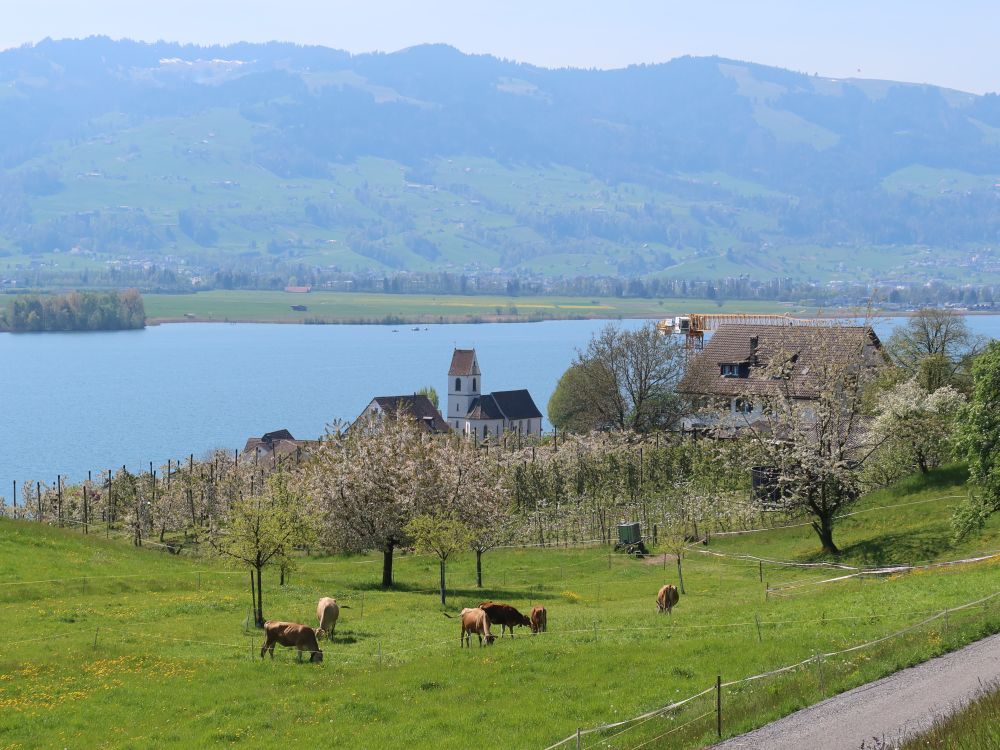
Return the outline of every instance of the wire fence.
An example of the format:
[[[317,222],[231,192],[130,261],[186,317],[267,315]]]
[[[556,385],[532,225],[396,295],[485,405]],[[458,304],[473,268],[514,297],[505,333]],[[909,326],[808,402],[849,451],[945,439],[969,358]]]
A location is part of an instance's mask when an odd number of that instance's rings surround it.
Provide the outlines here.
[[[725,682],[719,679],[715,685],[685,698],[668,704],[627,719],[585,728],[579,728],[572,734],[549,746],[544,750],[554,750],[574,742],[579,749],[583,737],[612,730],[621,730],[609,737],[602,737],[599,741],[587,746],[594,747],[619,737],[630,729],[643,724],[651,719],[671,713],[696,700],[712,693],[717,693],[717,710],[721,736],[721,690],[750,683],[788,673],[808,665],[870,648],[913,632],[924,626],[958,612],[981,607],[1000,597],[1000,590],[981,598],[942,610],[886,635],[843,649],[816,653],[808,658],[761,673]],[[632,747],[635,750],[710,715],[711,711],[699,716],[682,725]]]

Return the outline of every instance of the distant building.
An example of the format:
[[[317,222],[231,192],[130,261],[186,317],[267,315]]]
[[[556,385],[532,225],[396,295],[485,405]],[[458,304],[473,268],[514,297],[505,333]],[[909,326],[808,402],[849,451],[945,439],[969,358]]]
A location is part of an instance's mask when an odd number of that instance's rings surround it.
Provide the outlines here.
[[[875,367],[884,362],[880,339],[869,326],[762,325],[725,323],[719,326],[700,352],[692,356],[677,389],[679,393],[689,396],[700,410],[682,419],[682,428],[696,430],[710,427],[717,423],[720,414],[725,412],[751,423],[764,417],[764,402],[786,388],[794,399],[806,402],[816,400],[819,395],[816,374],[824,361],[855,362],[858,368]],[[784,377],[774,376],[779,367]]]
[[[493,392],[485,395],[481,393],[482,376],[474,349],[455,349],[448,374],[448,388],[447,409],[444,417],[451,428],[480,439],[499,436],[507,431],[531,435],[541,435],[542,416],[527,389]]]
[[[284,290],[286,293],[305,294],[311,292],[311,286],[286,286]]]
[[[410,395],[388,396],[375,397],[352,424],[352,428],[358,424],[377,425],[382,416],[387,416],[391,419],[406,415],[414,419],[422,429],[430,433],[445,433],[450,431],[449,425],[442,417],[438,410],[426,395],[418,394]]]
[[[287,429],[282,429],[269,432],[258,438],[252,437],[247,440],[243,451],[244,455],[255,455],[258,461],[272,464],[287,457],[294,456],[307,446],[315,444],[315,441],[295,439]]]

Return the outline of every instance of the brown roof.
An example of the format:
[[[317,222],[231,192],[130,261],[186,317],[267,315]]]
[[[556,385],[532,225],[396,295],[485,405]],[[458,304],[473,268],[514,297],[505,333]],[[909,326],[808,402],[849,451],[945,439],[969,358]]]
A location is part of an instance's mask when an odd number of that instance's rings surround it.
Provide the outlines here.
[[[677,390],[686,394],[719,396],[774,395],[781,380],[772,377],[776,368],[786,364],[790,375],[789,383],[791,392],[797,398],[815,398],[817,389],[816,372],[825,361],[855,361],[874,367],[879,361],[872,353],[881,349],[881,342],[869,326],[835,326],[721,324],[706,344],[704,350],[692,357]],[[723,376],[722,369],[723,364],[736,365],[738,376]]]
[[[466,418],[477,420],[502,420],[504,417],[492,395],[484,395],[473,400],[471,404]]]
[[[449,370],[449,376],[457,376],[480,375],[480,373],[474,349],[456,349],[453,351],[453,356]]]
[[[373,400],[385,414],[391,417],[395,417],[401,412],[413,416],[426,431],[437,433],[450,431],[450,426],[445,422],[440,413],[427,396],[422,394],[413,394],[411,395],[389,396],[377,397]]]

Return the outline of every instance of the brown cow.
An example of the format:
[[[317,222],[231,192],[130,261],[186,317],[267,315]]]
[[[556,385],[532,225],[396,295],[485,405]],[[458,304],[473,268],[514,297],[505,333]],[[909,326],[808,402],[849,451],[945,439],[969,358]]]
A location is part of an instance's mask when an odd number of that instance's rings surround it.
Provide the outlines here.
[[[480,646],[482,647],[484,637],[486,640],[486,644],[490,645],[494,642],[495,638],[490,631],[490,621],[486,612],[479,608],[464,608],[461,613],[460,647],[467,645],[471,648],[471,634],[476,633],[479,637]]]
[[[656,598],[658,612],[662,614],[665,610],[668,614],[672,614],[672,609],[679,601],[679,594],[677,588],[670,584],[666,584],[659,591]]]
[[[333,640],[335,628],[339,617],[340,607],[335,598],[324,597],[319,600],[317,608],[317,617],[319,621],[319,627],[326,633],[329,640]]]
[[[285,647],[295,647],[298,651],[298,657],[301,661],[302,651],[310,652],[310,662],[318,663],[322,662],[323,656],[318,644],[318,639],[322,638],[324,634],[323,629],[313,629],[305,625],[286,622],[267,621],[264,625],[265,640],[261,650],[261,658],[264,657],[265,652],[269,652],[273,660],[275,642]]]
[[[537,605],[532,608],[529,617],[532,634],[547,631],[547,612],[544,606]]]
[[[501,624],[501,639],[503,636],[505,628],[509,630],[512,638],[513,636],[513,626],[530,626],[530,620],[513,607],[506,604],[488,601],[480,603],[479,607],[486,612],[492,624]]]

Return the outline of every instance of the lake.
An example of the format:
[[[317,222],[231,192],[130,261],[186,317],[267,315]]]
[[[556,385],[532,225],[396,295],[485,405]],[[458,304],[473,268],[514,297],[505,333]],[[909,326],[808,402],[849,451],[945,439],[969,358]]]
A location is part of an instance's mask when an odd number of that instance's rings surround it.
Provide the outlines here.
[[[447,372],[453,347],[475,347],[481,366],[483,391],[528,388],[543,415],[553,389],[575,354],[607,322],[590,320],[508,324],[429,325],[413,332],[410,326],[321,326],[249,324],[173,324],[132,331],[97,333],[0,335],[0,425],[5,442],[0,463],[0,495],[11,501],[12,481],[54,481],[58,472],[77,482],[88,472],[126,465],[133,471],[217,447],[242,448],[247,437],[286,427],[298,438],[318,438],[333,419],[354,419],[374,396],[406,394],[430,384],[446,399]],[[1000,316],[969,316],[974,331],[1000,338]],[[885,338],[900,319],[881,319],[875,327]],[[644,321],[626,320],[621,325],[637,328]]]

